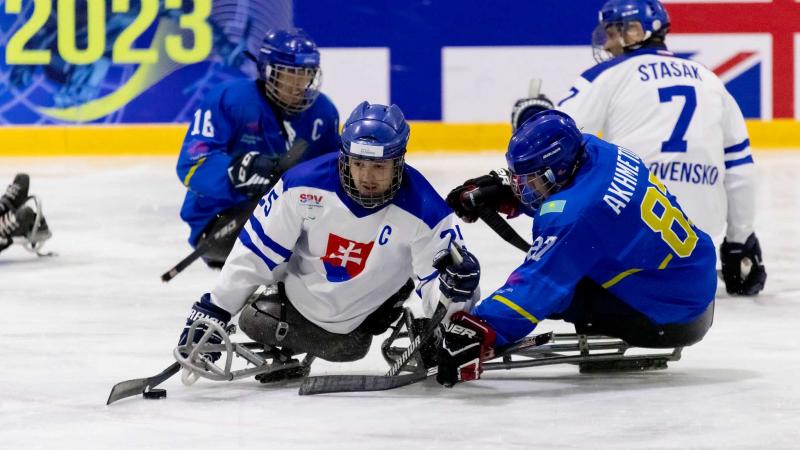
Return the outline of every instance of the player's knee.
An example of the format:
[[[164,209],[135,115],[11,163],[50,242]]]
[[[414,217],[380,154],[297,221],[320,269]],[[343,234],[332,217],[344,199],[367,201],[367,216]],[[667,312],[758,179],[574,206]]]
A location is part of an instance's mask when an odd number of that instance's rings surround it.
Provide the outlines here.
[[[289,349],[296,353],[307,353],[331,362],[349,362],[359,360],[365,357],[371,346],[372,336],[359,330],[346,334],[331,333],[317,326],[297,312],[278,290],[273,290],[264,293],[255,301],[244,308],[240,313],[239,328],[250,338],[259,343]]]
[[[355,331],[336,340],[319,349],[317,356],[325,360],[332,362],[351,362],[363,359],[367,354],[370,348],[372,340],[372,336],[361,332]]]
[[[270,345],[277,345],[276,331],[278,331],[280,314],[280,302],[267,296],[263,296],[254,302],[248,305],[241,311],[239,321],[239,328],[250,338],[259,343]]]

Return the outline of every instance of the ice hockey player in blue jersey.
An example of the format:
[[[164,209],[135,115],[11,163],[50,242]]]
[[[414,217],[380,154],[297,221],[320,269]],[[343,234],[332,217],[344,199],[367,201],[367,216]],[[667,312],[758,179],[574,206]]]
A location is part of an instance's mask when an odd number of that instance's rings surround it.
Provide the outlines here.
[[[338,154],[327,154],[291,168],[264,197],[242,230],[214,288],[193,305],[179,343],[185,345],[190,325],[201,317],[224,326],[240,311],[239,328],[254,340],[295,355],[302,353],[332,361],[353,361],[361,358],[368,352],[373,335],[379,335],[401,316],[401,305],[415,289],[422,301],[423,310],[430,316],[443,294],[460,302],[451,304],[454,310],[467,308],[476,297],[480,271],[476,258],[463,249],[464,260],[456,265],[442,256],[453,242],[461,246],[462,238],[451,209],[423,176],[403,162],[410,130],[399,107],[362,103],[355,109],[343,127],[341,148]],[[270,287],[251,303],[246,300],[262,285]]]
[[[659,0],[608,0],[599,11],[599,22],[593,36],[593,47],[599,64],[585,71],[555,105],[574,119],[584,133],[601,133],[604,138],[635,152],[669,189],[698,227],[710,235],[718,249],[726,290],[734,295],[755,295],[764,288],[767,276],[755,230],[757,176],[746,125],[740,108],[717,75],[699,62],[676,55],[667,49],[666,38],[670,28],[670,17]],[[545,97],[518,100],[512,111],[512,125],[517,126],[538,110],[554,107]]]
[[[688,219],[674,197],[633,152],[592,136],[580,133],[574,121],[564,113],[552,110],[537,113],[513,134],[506,156],[512,186],[504,186],[518,202],[518,209],[534,218],[532,231],[533,243],[522,264],[510,274],[505,284],[488,296],[469,313],[455,313],[451,323],[462,326],[448,328],[439,355],[438,381],[446,386],[480,377],[482,359],[492,356],[493,350],[514,343],[527,335],[544,319],[561,319],[574,324],[578,334],[600,334],[619,338],[634,346],[656,348],[688,346],[701,340],[711,325],[716,284],[715,251],[711,239]],[[455,210],[468,218],[475,212],[456,202],[451,203]],[[509,192],[497,203],[508,203]]]
[[[224,83],[214,88],[195,112],[184,141],[177,164],[177,175],[187,190],[180,217],[191,227],[189,242],[194,248],[208,236],[225,227],[235,217],[247,218],[255,203],[275,182],[283,171],[292,165],[338,149],[338,112],[328,97],[320,93],[321,75],[319,51],[310,36],[301,29],[270,30],[264,38],[258,57],[258,80],[239,79]],[[238,233],[232,232],[228,240],[205,254],[204,259],[211,267],[221,267]]]

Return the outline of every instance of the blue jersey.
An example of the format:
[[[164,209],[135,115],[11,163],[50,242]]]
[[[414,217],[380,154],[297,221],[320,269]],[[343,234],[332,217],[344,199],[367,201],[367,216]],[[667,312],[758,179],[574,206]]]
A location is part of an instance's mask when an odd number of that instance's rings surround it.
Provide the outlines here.
[[[278,109],[271,106],[262,92],[263,86],[251,80],[241,79],[224,83],[212,90],[196,112],[187,132],[177,164],[178,177],[188,189],[181,211],[181,218],[189,224],[191,231],[189,242],[194,246],[203,230],[220,212],[249,201],[246,196],[234,189],[227,172],[230,164],[243,154],[254,151],[279,159],[291,146],[308,145],[299,161],[305,161],[328,152],[337,151],[339,143],[338,126],[338,113],[332,102],[322,93],[310,108],[296,115],[281,115]]]
[[[498,346],[516,341],[531,332],[539,321],[566,310],[571,303],[577,283],[587,277],[657,324],[686,323],[700,315],[714,298],[716,289],[715,252],[711,239],[688,220],[675,199],[634,153],[589,135],[584,135],[585,158],[572,183],[546,200],[534,217],[532,246],[523,263],[510,275],[505,284],[474,309],[473,313],[488,322],[498,333]]]

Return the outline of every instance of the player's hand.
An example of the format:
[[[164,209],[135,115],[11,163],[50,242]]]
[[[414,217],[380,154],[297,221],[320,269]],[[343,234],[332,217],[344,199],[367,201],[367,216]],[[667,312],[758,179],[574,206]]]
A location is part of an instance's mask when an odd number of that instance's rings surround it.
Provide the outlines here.
[[[726,286],[726,290],[729,294],[750,296],[758,294],[764,287],[767,276],[763,262],[759,241],[753,232],[743,244],[730,242],[724,240],[720,248],[720,255],[723,276]]]
[[[438,352],[438,363],[437,382],[447,387],[451,387],[460,382],[479,379],[482,372],[482,361],[493,358],[494,352],[493,348],[496,338],[496,333],[486,322],[465,312],[456,312],[451,318],[450,324],[446,325],[441,347]]]
[[[274,183],[276,178],[276,169],[277,163],[275,159],[255,151],[251,151],[242,155],[231,163],[228,169],[228,175],[231,182],[235,189],[253,199],[262,197],[271,187]]]
[[[202,297],[200,301],[194,303],[187,318],[184,328],[179,338],[179,347],[187,343],[188,332],[191,325],[197,320],[204,319],[214,322],[225,328],[231,317],[230,313],[219,307],[211,303],[210,294],[206,293]],[[196,343],[201,339],[207,329],[206,325],[199,325],[196,329],[193,338],[193,342]],[[222,338],[218,333],[214,333],[206,343],[213,344],[222,344]],[[217,361],[221,356],[221,352],[214,352],[205,355],[213,362]]]
[[[544,95],[542,94],[535,97],[522,98],[516,101],[512,109],[511,122],[513,131],[515,131],[532,116],[537,113],[546,110],[553,109],[554,105],[552,101]]]
[[[488,209],[503,213],[510,217],[514,217],[520,214],[519,202],[511,187],[511,177],[508,169],[502,168],[491,172],[487,175],[465,181],[461,186],[455,188],[447,195],[446,202],[461,219],[468,223],[475,222],[480,216],[481,210]]]
[[[462,247],[460,251],[463,261],[457,264],[453,262],[449,249],[440,250],[435,256],[433,261],[433,265],[439,272],[439,288],[442,293],[453,302],[461,302],[470,301],[478,288],[480,279],[480,266],[478,261],[475,256]]]

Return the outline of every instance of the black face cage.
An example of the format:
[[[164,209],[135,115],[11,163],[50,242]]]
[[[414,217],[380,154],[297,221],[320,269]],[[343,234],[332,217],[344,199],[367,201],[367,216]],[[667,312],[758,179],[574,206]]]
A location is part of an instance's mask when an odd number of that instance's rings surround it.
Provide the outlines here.
[[[340,182],[346,194],[354,201],[361,206],[370,209],[379,207],[391,200],[400,188],[402,180],[404,161],[404,156],[400,156],[395,158],[382,160],[384,162],[392,162],[393,164],[391,185],[386,191],[380,194],[372,196],[363,195],[359,191],[351,174],[349,162],[351,160],[375,161],[374,159],[364,158],[360,158],[340,153],[338,162]]]
[[[322,79],[322,73],[320,67],[310,68],[276,64],[270,64],[266,66],[265,81],[265,95],[277,106],[287,113],[294,114],[301,112],[309,108],[319,96]],[[301,85],[298,80],[309,80]]]

